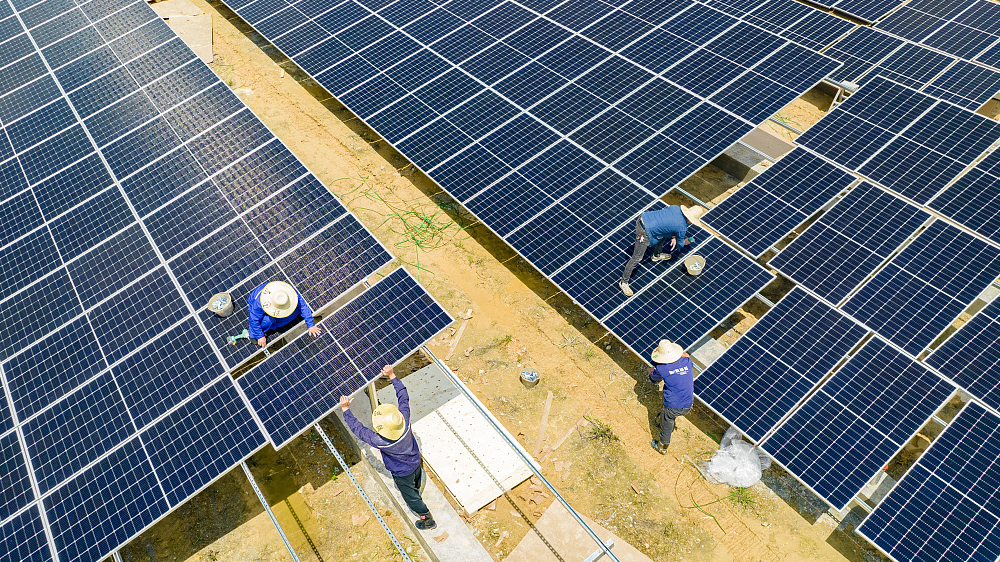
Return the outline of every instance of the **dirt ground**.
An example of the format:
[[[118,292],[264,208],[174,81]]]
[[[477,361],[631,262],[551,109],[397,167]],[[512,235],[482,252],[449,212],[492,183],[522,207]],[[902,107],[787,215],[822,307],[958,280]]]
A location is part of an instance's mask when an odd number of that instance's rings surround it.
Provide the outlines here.
[[[529,451],[534,447],[546,391],[555,393],[547,433],[561,437],[586,413],[590,420],[543,463],[543,472],[574,506],[657,561],[798,561],[878,560],[878,555],[851,535],[849,522],[839,526],[803,487],[777,469],[768,470],[763,482],[743,491],[706,483],[691,462],[710,457],[726,428],[712,413],[697,405],[693,414],[681,419],[670,451],[661,457],[648,446],[660,398],[656,388],[645,380],[645,367],[591,318],[510,249],[378,139],[335,100],[329,99],[290,65],[251,30],[218,5],[193,1],[214,18],[215,70],[312,171],[344,201],[455,316],[471,308],[474,315],[450,365]],[[356,526],[351,518],[368,510],[313,432],[277,453],[268,446],[248,463],[302,560],[392,560],[400,558],[375,519]],[[291,559],[240,469],[236,469],[122,550],[125,561],[268,562]],[[532,496],[524,483],[499,500],[494,510],[483,510],[469,518],[470,525],[498,561],[511,551],[551,500]],[[683,186],[705,201],[717,201],[738,186],[740,181],[710,167]],[[781,112],[782,119],[800,130],[815,122],[829,106],[829,97],[814,91]],[[712,334],[728,346],[767,309],[753,300]],[[528,391],[517,380],[522,367],[540,372],[541,383]],[[408,548],[415,548],[398,519],[382,507],[391,526]],[[792,286],[778,280],[764,292],[776,300]],[[430,348],[443,358],[448,346],[435,341]],[[331,437],[344,438],[338,429],[327,423]]]

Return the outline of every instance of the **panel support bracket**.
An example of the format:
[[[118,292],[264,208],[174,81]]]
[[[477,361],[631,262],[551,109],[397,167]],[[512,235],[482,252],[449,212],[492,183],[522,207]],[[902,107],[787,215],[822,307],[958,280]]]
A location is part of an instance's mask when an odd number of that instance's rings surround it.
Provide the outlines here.
[[[293,561],[294,562],[300,562],[300,560],[295,552],[281,526],[277,520],[270,506],[264,496],[250,470],[245,462],[241,462],[240,465],[249,481],[260,502],[264,508],[285,545]]]

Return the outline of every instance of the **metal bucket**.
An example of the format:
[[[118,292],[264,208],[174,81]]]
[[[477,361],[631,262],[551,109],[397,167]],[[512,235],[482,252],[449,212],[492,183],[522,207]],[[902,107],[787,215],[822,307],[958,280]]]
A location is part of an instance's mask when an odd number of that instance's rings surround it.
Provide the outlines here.
[[[207,306],[207,310],[214,313],[218,316],[224,318],[232,314],[233,310],[233,304],[231,295],[228,293],[218,293],[212,296]]]

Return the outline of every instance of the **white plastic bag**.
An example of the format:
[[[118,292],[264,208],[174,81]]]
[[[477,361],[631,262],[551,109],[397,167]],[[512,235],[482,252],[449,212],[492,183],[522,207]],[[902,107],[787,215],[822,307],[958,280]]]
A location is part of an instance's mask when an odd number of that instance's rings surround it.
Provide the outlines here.
[[[700,465],[701,471],[711,483],[722,483],[738,487],[748,487],[760,480],[763,470],[770,466],[771,460],[764,452],[742,439],[742,434],[734,427],[730,427],[727,431],[720,443],[720,448],[709,461],[702,461]]]

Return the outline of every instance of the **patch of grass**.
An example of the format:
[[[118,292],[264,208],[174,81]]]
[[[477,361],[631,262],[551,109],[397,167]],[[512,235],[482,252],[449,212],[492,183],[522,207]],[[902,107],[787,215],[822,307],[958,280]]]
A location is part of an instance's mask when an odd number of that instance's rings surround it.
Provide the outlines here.
[[[341,471],[340,467],[336,466],[331,466],[330,471],[330,482],[336,482]]]
[[[616,435],[610,425],[602,420],[588,416],[584,417],[591,425],[587,428],[586,435],[589,439],[607,442],[615,442],[621,439]]]
[[[732,492],[727,498],[732,504],[745,510],[751,511],[755,509],[757,504],[757,499],[750,489],[743,487],[735,487]]]
[[[582,339],[581,339],[577,333],[571,332],[562,334],[563,341],[557,345],[562,348],[571,347],[569,348],[575,347],[583,343]]]
[[[206,552],[206,559],[211,562],[215,562],[218,561],[218,554],[215,550],[210,550]]]

